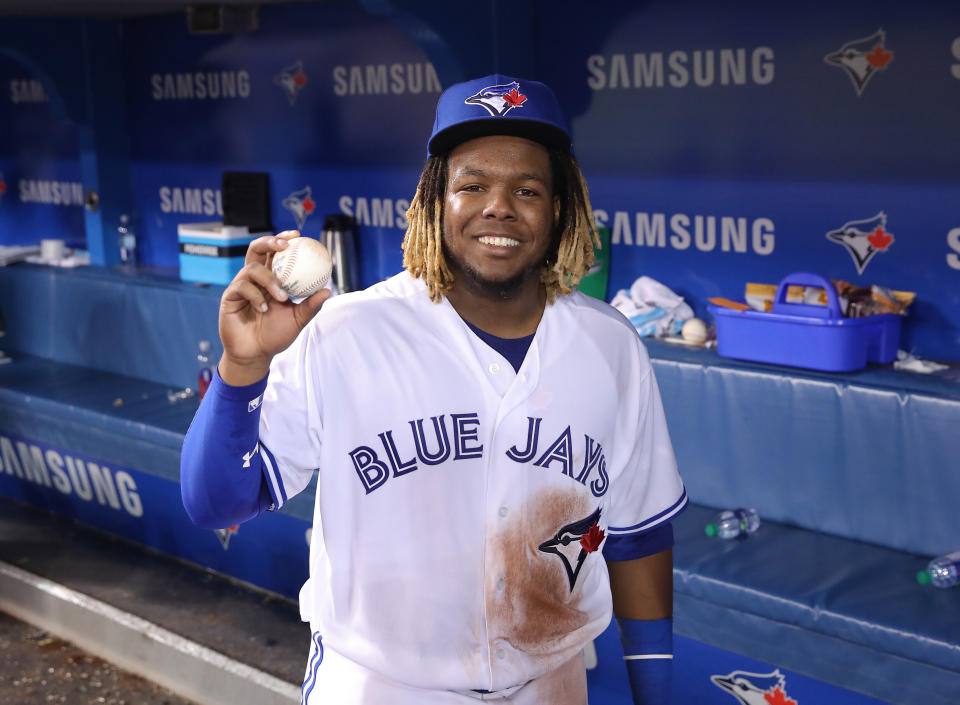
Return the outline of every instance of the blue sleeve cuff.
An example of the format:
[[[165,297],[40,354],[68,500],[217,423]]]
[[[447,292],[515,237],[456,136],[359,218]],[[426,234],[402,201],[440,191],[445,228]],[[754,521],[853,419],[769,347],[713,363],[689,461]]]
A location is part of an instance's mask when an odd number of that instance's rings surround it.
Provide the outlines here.
[[[616,619],[625,656],[628,660],[633,656],[654,655],[669,655],[672,659],[673,647],[672,631],[673,625],[673,618],[667,618],[655,620],[645,620],[621,618]]]
[[[631,560],[648,556],[670,549],[674,544],[674,535],[672,523],[667,522],[647,531],[635,534],[617,535],[609,535],[606,540],[602,552],[605,559],[611,561],[622,561]]]
[[[247,409],[251,411],[258,407],[260,402],[262,402],[262,394],[266,388],[269,375],[265,376],[263,379],[250,385],[238,386],[230,385],[223,380],[219,373],[219,369],[215,368],[213,377],[207,393],[213,392],[222,398],[231,401],[241,401],[246,400],[250,403],[257,402],[253,409]]]

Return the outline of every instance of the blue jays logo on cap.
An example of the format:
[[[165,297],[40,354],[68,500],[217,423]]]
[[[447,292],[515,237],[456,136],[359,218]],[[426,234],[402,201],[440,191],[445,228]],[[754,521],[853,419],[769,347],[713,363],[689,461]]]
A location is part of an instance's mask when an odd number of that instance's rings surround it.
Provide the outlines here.
[[[495,74],[449,86],[438,99],[435,123],[428,145],[428,155],[441,154],[461,143],[476,138],[494,135],[518,136],[538,142],[546,146],[563,150],[571,150],[571,137],[554,92],[545,83]]]
[[[492,116],[502,117],[515,108],[522,107],[527,101],[527,96],[520,93],[520,82],[514,81],[508,84],[489,86],[484,88],[475,94],[465,99],[465,104],[479,104],[488,110]]]

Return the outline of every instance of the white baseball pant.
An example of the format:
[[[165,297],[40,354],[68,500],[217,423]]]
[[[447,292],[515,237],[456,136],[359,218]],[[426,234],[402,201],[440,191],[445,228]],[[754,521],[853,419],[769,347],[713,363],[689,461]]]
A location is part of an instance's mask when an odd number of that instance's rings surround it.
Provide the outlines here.
[[[301,705],[431,705],[477,705],[478,701],[509,705],[587,705],[586,671],[581,653],[554,671],[527,683],[492,693],[472,691],[446,691],[421,689],[391,680],[350,660],[323,644],[319,632],[314,632],[302,690]]]

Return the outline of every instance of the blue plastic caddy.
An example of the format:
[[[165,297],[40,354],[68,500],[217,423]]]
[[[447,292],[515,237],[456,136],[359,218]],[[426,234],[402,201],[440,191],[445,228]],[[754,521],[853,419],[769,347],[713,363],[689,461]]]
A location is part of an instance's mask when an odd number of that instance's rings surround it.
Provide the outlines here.
[[[899,315],[881,314],[857,318],[843,318],[835,288],[829,280],[815,273],[799,272],[786,276],[779,285],[771,312],[743,311],[712,305],[707,308],[715,316],[718,354],[725,357],[833,372],[853,371],[865,367],[867,362],[888,363],[896,359],[901,323]],[[828,305],[786,303],[787,288],[793,285],[820,287],[826,291]]]

